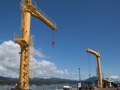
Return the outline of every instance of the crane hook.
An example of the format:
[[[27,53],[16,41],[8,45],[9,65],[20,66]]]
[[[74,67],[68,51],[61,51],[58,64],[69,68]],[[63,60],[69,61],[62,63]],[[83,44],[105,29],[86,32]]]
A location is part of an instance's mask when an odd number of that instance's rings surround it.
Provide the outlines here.
[[[54,49],[55,43],[56,42],[52,42],[52,45]]]
[[[52,46],[54,49],[55,43],[55,32],[52,32]]]

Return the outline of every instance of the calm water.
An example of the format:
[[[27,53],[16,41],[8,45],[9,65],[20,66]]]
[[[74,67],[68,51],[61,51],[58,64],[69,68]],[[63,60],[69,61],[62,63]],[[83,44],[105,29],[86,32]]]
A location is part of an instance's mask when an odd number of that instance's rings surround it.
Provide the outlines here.
[[[57,89],[62,90],[63,90],[63,85],[56,85],[54,86],[34,86],[30,87],[30,90],[59,90]],[[0,86],[0,90],[10,90],[12,87],[13,86]],[[77,88],[77,85],[68,85],[73,88]]]

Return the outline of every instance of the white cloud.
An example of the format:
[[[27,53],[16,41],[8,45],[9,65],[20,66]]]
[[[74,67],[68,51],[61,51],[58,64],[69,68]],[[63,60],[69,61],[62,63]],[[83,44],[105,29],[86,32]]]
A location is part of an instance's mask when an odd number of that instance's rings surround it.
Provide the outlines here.
[[[1,44],[0,45],[0,76],[12,77],[17,78],[15,77],[19,77],[19,73],[20,61],[20,53],[19,55],[20,50],[20,46],[12,41],[10,39],[9,41],[5,41]],[[44,60],[39,61],[35,59],[34,60],[34,76],[37,77],[43,78],[44,77],[56,77],[63,78],[67,76],[68,74],[69,76],[69,74],[68,70],[57,70],[57,68],[54,63]],[[39,55],[37,56],[41,58],[45,57],[40,50],[36,50],[35,48],[35,55]]]
[[[43,60],[39,61],[35,60],[35,66],[36,64],[35,69],[35,76],[38,77],[58,77],[62,78],[64,75],[68,75],[69,74],[67,70],[61,71],[63,70],[57,70],[56,66],[52,63],[48,61]]]
[[[119,80],[120,82],[120,76],[114,75],[116,76],[110,76],[110,79],[115,80]]]
[[[41,58],[45,58],[46,56],[42,54],[42,51],[40,50],[36,50],[34,47],[34,55],[36,55]]]
[[[7,41],[3,42],[0,46],[0,72],[1,70],[0,75],[3,76],[14,77],[14,76],[18,77],[19,65],[19,54],[18,53],[20,52],[20,48],[19,45],[16,44],[12,41]]]

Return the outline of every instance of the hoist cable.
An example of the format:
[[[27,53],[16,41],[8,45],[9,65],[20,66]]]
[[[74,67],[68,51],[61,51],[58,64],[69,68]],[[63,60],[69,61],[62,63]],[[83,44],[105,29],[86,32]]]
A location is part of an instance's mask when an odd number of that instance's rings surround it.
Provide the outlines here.
[[[54,48],[55,44],[55,32],[52,32],[52,45]]]
[[[54,43],[55,41],[55,31],[54,33]]]
[[[52,42],[55,42],[55,33],[56,32],[52,31]]]
[[[88,63],[89,75],[91,74],[91,69],[90,60],[89,53],[87,53],[88,59]]]
[[[53,41],[53,30],[52,32],[52,43]]]

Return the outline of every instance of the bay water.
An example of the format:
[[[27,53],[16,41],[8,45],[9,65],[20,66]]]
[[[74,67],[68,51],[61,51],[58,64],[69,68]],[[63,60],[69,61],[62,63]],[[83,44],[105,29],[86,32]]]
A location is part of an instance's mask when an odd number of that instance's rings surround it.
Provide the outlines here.
[[[47,85],[45,86],[30,86],[30,90],[63,90],[63,86],[68,86],[66,85]],[[12,86],[0,86],[0,90],[12,90],[10,89],[14,87]],[[75,85],[68,85],[73,88],[77,88],[77,84]]]

